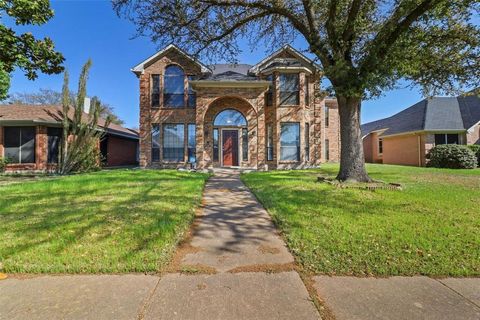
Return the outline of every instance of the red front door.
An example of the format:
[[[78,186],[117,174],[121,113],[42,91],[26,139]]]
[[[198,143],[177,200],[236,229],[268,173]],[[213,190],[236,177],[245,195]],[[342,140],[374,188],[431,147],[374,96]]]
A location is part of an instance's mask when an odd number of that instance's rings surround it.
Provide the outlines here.
[[[222,139],[223,143],[222,147],[223,161],[223,166],[238,166],[238,130],[222,130]]]

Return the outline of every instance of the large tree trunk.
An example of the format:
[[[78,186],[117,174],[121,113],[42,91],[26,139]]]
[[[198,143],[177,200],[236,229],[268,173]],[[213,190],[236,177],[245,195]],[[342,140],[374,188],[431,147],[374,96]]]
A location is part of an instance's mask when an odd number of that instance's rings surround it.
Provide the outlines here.
[[[366,172],[364,155],[360,129],[360,99],[337,96],[339,106],[340,124],[341,149],[340,162],[340,169],[337,178],[338,180],[343,181],[371,182],[371,179]]]

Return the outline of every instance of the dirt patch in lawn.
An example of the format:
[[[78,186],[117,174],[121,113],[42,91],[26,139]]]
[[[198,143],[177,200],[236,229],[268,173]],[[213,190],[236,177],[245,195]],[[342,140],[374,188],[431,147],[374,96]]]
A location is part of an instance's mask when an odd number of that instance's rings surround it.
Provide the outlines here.
[[[237,267],[232,269],[227,272],[231,273],[235,273],[254,272],[277,273],[283,272],[294,271],[296,270],[296,267],[294,263],[287,263],[283,264],[256,264]]]
[[[280,250],[278,248],[265,245],[260,245],[257,249],[260,253],[265,254],[276,254],[280,253]]]

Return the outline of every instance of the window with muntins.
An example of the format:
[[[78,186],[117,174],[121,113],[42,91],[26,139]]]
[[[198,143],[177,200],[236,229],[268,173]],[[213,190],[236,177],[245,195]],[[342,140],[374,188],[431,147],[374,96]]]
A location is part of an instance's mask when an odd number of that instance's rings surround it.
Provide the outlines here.
[[[308,107],[310,103],[309,99],[310,100],[309,84],[308,77],[306,77],[305,80],[305,103]]]
[[[184,90],[185,86],[185,76],[183,71],[180,67],[175,65],[171,65],[165,69],[164,82],[164,99],[163,103],[164,107],[169,108],[183,108],[185,103],[184,100],[185,94]]]
[[[325,106],[324,109],[324,115],[325,127],[328,127],[329,125],[329,107]]]
[[[179,162],[184,161],[184,124],[163,124],[163,159],[167,161],[172,161]]]
[[[218,114],[215,118],[214,122],[214,126],[233,126],[238,127],[247,126],[247,122],[243,114],[236,110],[232,109],[226,109]]]
[[[152,74],[152,79],[151,98],[151,107],[154,108],[159,108],[160,104],[160,77],[158,74],[154,74],[153,76]]]
[[[300,123],[281,123],[280,148],[280,160],[285,161],[300,161]]]
[[[213,131],[213,161],[219,161],[219,130],[215,128]]]
[[[190,83],[189,82],[188,89],[188,107],[191,108],[195,108],[196,106],[196,94],[193,90]],[[194,80],[194,77],[192,76],[188,76],[189,81],[190,80]]]
[[[35,163],[35,149],[36,127],[4,127],[4,156],[8,159],[10,163]]]
[[[51,128],[51,127],[47,129],[48,143],[48,153],[47,157],[48,163],[58,163],[59,152],[62,139],[63,132],[63,128]]]
[[[152,162],[156,162],[160,161],[160,125],[158,124],[153,124],[152,127],[151,135],[152,151]]]
[[[273,92],[274,94],[273,85],[273,75],[269,75],[266,77],[266,81],[270,81],[271,82],[269,86],[268,90],[265,95],[265,102],[266,106],[272,106],[273,104]]]
[[[187,136],[188,141],[187,139],[188,156],[188,162],[191,163],[195,163],[196,161],[196,125],[194,124],[188,124],[187,131],[188,131]]]
[[[299,75],[295,73],[290,74],[280,74],[280,105],[299,105]]]
[[[435,145],[450,144],[459,144],[459,135],[457,134],[435,134]]]
[[[383,154],[383,138],[379,138],[378,141],[378,153],[379,155]]]

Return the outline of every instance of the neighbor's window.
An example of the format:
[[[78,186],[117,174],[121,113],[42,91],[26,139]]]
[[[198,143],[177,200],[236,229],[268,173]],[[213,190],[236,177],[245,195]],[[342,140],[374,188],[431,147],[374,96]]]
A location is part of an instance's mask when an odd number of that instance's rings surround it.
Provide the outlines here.
[[[280,105],[299,105],[299,75],[294,73],[292,74],[280,74]]]
[[[60,146],[62,140],[63,130],[62,128],[54,128],[50,127],[47,129],[48,143],[48,153],[47,155],[48,163],[58,163],[58,159]]]
[[[459,144],[459,135],[457,134],[435,134],[435,145],[448,144]]]
[[[160,161],[160,125],[158,124],[153,124],[152,127],[151,135],[152,151],[152,162],[156,162]]]
[[[193,163],[197,162],[196,161],[196,128],[195,124],[188,124],[187,131],[188,131],[187,135],[188,139],[187,141],[188,147],[188,162]]]
[[[248,159],[248,132],[247,128],[242,128],[242,159],[243,161],[247,161]]]
[[[4,127],[4,156],[12,163],[35,163],[35,145],[36,127]]]
[[[185,78],[183,70],[179,66],[171,65],[166,68],[164,78],[164,99],[163,106],[169,108],[180,108],[184,107],[184,84]]]
[[[300,123],[281,123],[280,148],[280,160],[287,161],[300,161]]]
[[[214,130],[213,128],[213,161],[219,161],[219,130],[215,128]]]
[[[175,161],[177,162],[184,161],[184,124],[163,124],[163,159],[169,161]]]
[[[193,90],[190,84],[188,86],[188,107],[191,108],[195,108],[196,106],[196,94]],[[188,76],[189,81],[190,80],[194,80],[194,77],[192,76]]]
[[[273,104],[273,91],[274,93],[273,86],[273,75],[269,75],[266,77],[266,81],[270,81],[271,82],[269,86],[268,90],[265,95],[265,102],[266,106],[272,106]]]
[[[310,146],[309,143],[310,136],[309,131],[310,131],[310,127],[309,123],[305,123],[305,161],[309,161]]]
[[[325,160],[330,160],[329,153],[329,140],[327,139],[325,139],[324,151],[325,155]]]
[[[159,108],[160,102],[160,76],[157,74],[153,74],[152,77],[151,97],[151,107],[154,108]]]
[[[328,127],[329,125],[329,108],[330,107],[326,106],[324,108],[324,117],[325,127]]]
[[[267,161],[272,161],[273,159],[274,153],[273,144],[273,126],[270,122],[268,125],[267,123]]]

